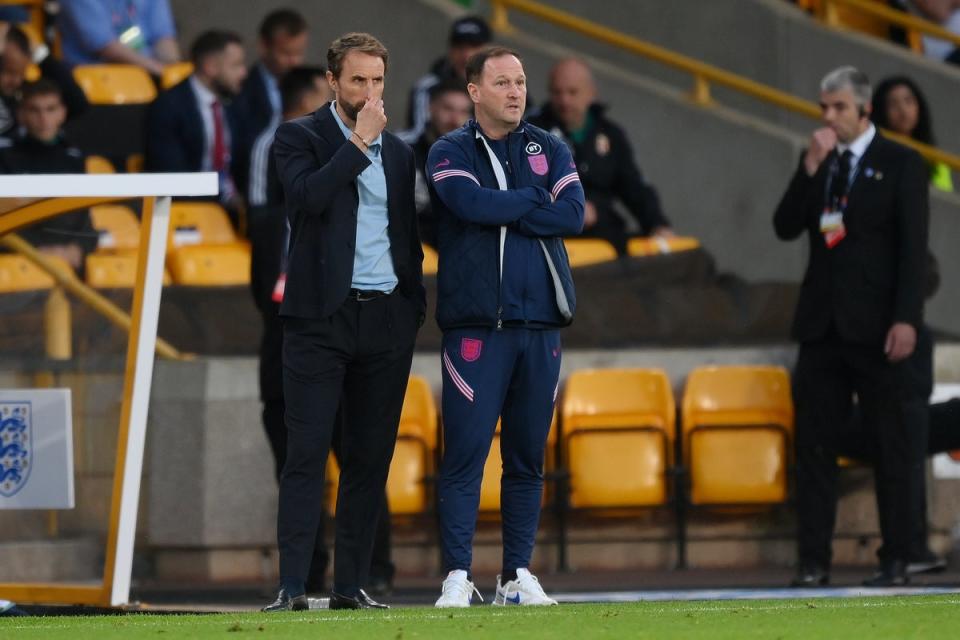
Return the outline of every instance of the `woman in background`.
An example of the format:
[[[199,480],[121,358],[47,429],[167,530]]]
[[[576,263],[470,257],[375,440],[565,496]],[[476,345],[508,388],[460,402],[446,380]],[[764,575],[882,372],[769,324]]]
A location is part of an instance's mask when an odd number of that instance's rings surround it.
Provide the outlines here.
[[[874,92],[871,117],[876,126],[904,135],[924,144],[935,146],[931,117],[927,101],[914,81],[904,76],[893,76],[881,81]],[[954,191],[951,173],[949,167],[941,163],[930,163],[931,185],[942,191],[950,192]]]

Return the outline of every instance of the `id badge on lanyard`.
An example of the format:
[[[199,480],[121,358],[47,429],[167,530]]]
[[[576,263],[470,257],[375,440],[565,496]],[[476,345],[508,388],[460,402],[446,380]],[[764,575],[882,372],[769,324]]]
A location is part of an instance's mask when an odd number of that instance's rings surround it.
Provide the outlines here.
[[[824,237],[824,241],[828,249],[833,249],[846,237],[847,233],[844,221],[844,213],[847,209],[849,193],[857,173],[857,166],[852,170],[844,193],[838,199],[831,196],[831,185],[839,166],[830,173],[825,186],[825,198],[826,204],[820,217],[819,228]]]
[[[118,32],[118,41],[136,51],[142,51],[147,48],[147,42],[145,33],[139,24],[135,2],[132,0],[128,0],[125,4],[125,14],[124,16],[122,10],[114,13],[113,20],[115,28]]]

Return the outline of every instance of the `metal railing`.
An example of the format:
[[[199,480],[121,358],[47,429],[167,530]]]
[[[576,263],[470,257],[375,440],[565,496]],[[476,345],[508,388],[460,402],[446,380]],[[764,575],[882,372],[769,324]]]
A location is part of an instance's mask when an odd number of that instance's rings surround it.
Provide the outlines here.
[[[820,107],[813,102],[698,60],[558,9],[530,0],[491,0],[493,11],[491,23],[494,29],[508,33],[516,31],[509,21],[509,10],[515,10],[562,28],[588,37],[687,73],[692,77],[693,85],[690,96],[694,103],[707,107],[715,105],[711,92],[712,84],[728,88],[768,104],[818,120],[821,115]],[[960,172],[960,157],[888,130],[883,130],[884,135],[919,152],[929,162],[942,163]],[[863,0],[829,0],[834,2],[859,3]]]
[[[912,14],[897,10],[886,5],[870,0],[818,0],[806,3],[827,25],[841,27],[845,24],[837,9],[841,7],[848,7],[868,16],[876,18],[909,31],[918,32],[952,42],[955,46],[960,47],[960,36],[931,21]]]

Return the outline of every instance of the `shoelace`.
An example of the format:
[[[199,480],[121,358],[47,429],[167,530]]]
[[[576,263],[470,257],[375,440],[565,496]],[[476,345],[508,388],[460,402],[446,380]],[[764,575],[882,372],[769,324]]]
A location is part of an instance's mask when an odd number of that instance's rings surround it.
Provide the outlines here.
[[[546,594],[539,582],[538,578],[531,574],[518,577],[516,583],[526,591],[536,594],[538,597],[547,598]]]
[[[474,584],[468,580],[459,580],[455,578],[446,578],[442,584],[442,595],[446,596],[449,591],[454,592],[459,599],[465,597],[469,601],[471,593],[475,593],[481,602],[484,602],[482,596]]]

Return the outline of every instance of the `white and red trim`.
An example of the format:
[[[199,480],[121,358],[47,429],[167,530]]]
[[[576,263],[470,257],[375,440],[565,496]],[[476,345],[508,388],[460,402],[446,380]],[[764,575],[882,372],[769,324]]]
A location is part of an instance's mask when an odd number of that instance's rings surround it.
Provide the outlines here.
[[[562,177],[556,182],[551,192],[555,200],[559,196],[560,192],[570,184],[574,182],[580,182],[579,174],[575,171]]]
[[[446,370],[451,380],[463,396],[464,395],[471,404],[474,400],[474,391],[466,382],[456,369],[446,350],[444,350],[442,358]]]
[[[469,172],[461,170],[452,169],[436,172],[438,173],[433,174],[433,181],[436,183],[445,179],[453,177],[464,177],[470,179],[479,186],[481,186],[477,178]]]

